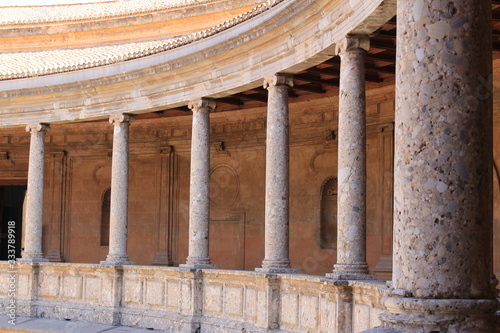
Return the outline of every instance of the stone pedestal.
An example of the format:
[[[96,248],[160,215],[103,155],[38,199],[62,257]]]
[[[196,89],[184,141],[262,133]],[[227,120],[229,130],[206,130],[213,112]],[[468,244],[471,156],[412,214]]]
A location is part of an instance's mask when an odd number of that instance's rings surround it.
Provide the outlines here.
[[[366,262],[366,110],[365,89],[364,58],[369,46],[369,39],[365,36],[358,36],[352,35],[345,38],[340,45],[339,53],[341,58],[340,79],[339,114],[338,153],[338,229],[337,262],[334,266],[333,273],[327,274],[328,278],[343,280],[375,279],[375,277],[368,274],[368,266]]]
[[[217,268],[210,263],[209,250],[209,229],[210,183],[210,130],[209,111],[216,107],[215,102],[210,99],[202,98],[198,100],[191,101],[188,106],[193,112],[191,154],[190,189],[189,228],[189,253],[185,263],[180,267],[195,268]]]
[[[491,2],[486,0],[470,1],[437,2],[398,0],[398,16],[395,137],[394,260],[392,295],[383,301],[389,312],[381,316],[385,329],[400,332],[498,332],[499,327],[495,313],[498,307],[495,290],[496,280],[492,279],[492,101]]]
[[[264,86],[268,91],[267,134],[266,139],[266,181],[265,204],[265,256],[261,268],[256,268],[256,271],[270,273],[292,273],[297,271],[290,268],[289,251],[289,120],[288,91],[293,85],[292,75],[278,74],[265,78]]]
[[[45,143],[44,141],[46,132],[50,130],[49,124],[31,124],[26,126],[26,131],[31,133],[28,173],[27,195],[26,204],[26,220],[24,224],[25,229],[23,231],[24,237],[24,249],[22,253],[22,258],[18,261],[29,262],[38,262],[49,261],[43,257],[42,248],[42,234],[43,212],[44,188],[44,167]]]
[[[117,265],[134,264],[128,260],[127,247],[128,209],[128,187],[129,155],[129,126],[134,117],[126,114],[112,115],[109,120],[114,126],[112,164],[111,188],[110,211],[110,229],[109,252],[106,261],[102,261],[101,264]]]

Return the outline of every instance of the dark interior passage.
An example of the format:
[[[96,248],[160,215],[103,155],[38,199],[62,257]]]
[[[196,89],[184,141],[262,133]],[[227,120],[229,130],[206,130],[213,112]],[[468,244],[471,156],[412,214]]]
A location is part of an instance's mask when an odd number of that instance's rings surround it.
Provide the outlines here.
[[[23,203],[27,186],[19,186],[0,186],[0,214],[1,218],[0,231],[0,260],[8,260],[8,245],[9,221],[14,221],[9,224],[14,226],[14,232],[15,238],[11,238],[16,251],[16,258],[21,257],[22,222],[23,210]]]

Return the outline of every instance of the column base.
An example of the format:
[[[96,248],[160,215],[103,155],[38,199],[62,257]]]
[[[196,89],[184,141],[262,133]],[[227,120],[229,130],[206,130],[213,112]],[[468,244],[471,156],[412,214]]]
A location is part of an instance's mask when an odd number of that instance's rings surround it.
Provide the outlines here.
[[[180,268],[197,269],[218,269],[218,266],[213,264],[209,264],[193,263],[188,263],[184,264],[180,264],[179,266]]]
[[[382,302],[384,306],[389,312],[383,313],[379,316],[383,324],[378,330],[367,332],[432,332],[445,331],[449,333],[470,332],[480,333],[493,332],[497,332],[500,322],[500,320],[496,314],[499,307],[499,302],[495,299],[424,299],[409,297],[392,297],[383,297]]]
[[[134,265],[135,263],[131,261],[128,260],[128,257],[122,257],[112,256],[108,255],[105,261],[101,261],[100,264],[103,265],[111,265],[115,266],[120,265]]]
[[[299,270],[290,267],[290,261],[282,261],[264,260],[262,264],[262,267],[255,268],[255,271],[261,273],[266,273],[273,274],[271,273],[291,274],[295,274],[299,272]]]
[[[335,264],[334,269],[332,273],[327,273],[325,278],[336,280],[377,280],[377,276],[369,274],[368,269],[368,265],[364,264]]]
[[[135,265],[135,262],[129,261],[120,261],[107,260],[103,261],[100,261],[100,264],[103,265],[117,266],[124,265]]]
[[[198,258],[188,257],[185,264],[182,264],[178,266],[182,268],[197,269],[216,269],[219,267],[216,265],[214,265],[210,263],[210,258]]]
[[[49,262],[49,259],[43,257],[43,255],[39,254],[29,255],[31,254],[23,254],[21,258],[17,258],[16,260],[17,262],[28,263],[48,262]]]

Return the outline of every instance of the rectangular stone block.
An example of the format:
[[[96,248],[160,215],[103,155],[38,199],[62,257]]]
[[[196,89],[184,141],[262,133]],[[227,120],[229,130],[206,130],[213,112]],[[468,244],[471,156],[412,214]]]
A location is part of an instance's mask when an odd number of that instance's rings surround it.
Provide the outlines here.
[[[165,288],[165,283],[160,281],[151,281],[147,280],[146,283],[146,304],[151,305],[159,306],[163,306],[164,304]]]
[[[333,322],[336,315],[335,310],[336,312],[336,303],[328,301],[328,300],[323,294],[323,297],[320,297],[319,304],[320,309],[319,316],[319,329],[326,332],[335,331],[333,327],[335,326]]]
[[[360,332],[366,330],[370,327],[370,309],[368,305],[362,304],[354,304],[353,309],[353,331],[356,332]]]
[[[40,290],[40,295],[43,297],[55,297],[59,295],[60,283],[60,276],[50,275],[41,275]]]
[[[284,293],[282,296],[281,305],[282,321],[288,325],[297,326],[298,324],[299,295],[294,293]]]
[[[219,313],[222,313],[223,297],[223,286],[219,285],[206,285],[204,292],[204,310],[207,311]]]
[[[9,290],[9,283],[8,279],[10,275],[11,274],[0,274],[0,295],[7,295]]]
[[[102,278],[101,281],[101,300],[104,302],[110,302],[113,300],[114,286],[114,280],[110,278]]]
[[[167,292],[166,305],[169,307],[177,309],[179,308],[179,304],[180,298],[179,299],[180,291],[180,287],[179,282],[167,282]]]
[[[267,293],[264,291],[259,290],[257,293],[257,305],[258,303],[257,310],[257,317],[258,321],[265,322],[267,321],[268,315],[267,317],[268,304],[267,297]]]
[[[248,318],[256,319],[257,296],[257,293],[255,289],[247,288],[245,291],[245,296],[246,294],[245,301],[245,316]]]
[[[384,312],[384,310],[379,308],[373,308],[371,309],[370,320],[370,328],[376,327],[381,325],[382,324],[380,318],[379,320],[379,315]]]
[[[302,295],[300,298],[301,328],[305,328],[315,330],[318,328],[319,303],[319,298],[316,296],[306,295]]]
[[[30,284],[30,279],[29,275],[23,274],[18,274],[17,277],[17,283],[18,281],[17,290],[17,295],[22,296],[29,296],[31,291]]]
[[[328,322],[329,331],[336,332],[338,331],[338,324],[337,320],[338,316],[338,306],[336,302],[328,301],[329,305],[328,310],[329,313]]]
[[[78,276],[64,276],[63,279],[62,296],[64,297],[76,299],[81,299],[82,297],[83,283],[83,278]]]
[[[101,297],[101,279],[97,277],[86,277],[85,282],[85,298],[86,300],[95,301],[99,301]]]
[[[192,289],[190,284],[188,283],[182,283],[181,286],[181,309],[191,311],[192,303]]]
[[[124,279],[124,289],[125,301],[126,303],[135,304],[142,304],[143,300],[143,282],[142,280],[132,279]]]
[[[227,286],[224,291],[225,291],[224,300],[224,313],[235,316],[242,317],[243,315],[243,293],[244,291],[242,287],[237,287]]]

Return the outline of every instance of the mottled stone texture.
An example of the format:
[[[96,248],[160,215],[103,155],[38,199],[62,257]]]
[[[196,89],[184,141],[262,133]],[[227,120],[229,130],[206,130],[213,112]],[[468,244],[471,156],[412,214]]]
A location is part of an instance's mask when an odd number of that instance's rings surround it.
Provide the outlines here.
[[[24,249],[21,260],[30,262],[49,261],[43,257],[42,248],[42,231],[43,209],[44,185],[44,173],[45,135],[50,129],[49,124],[31,124],[26,126],[26,131],[31,133],[28,173],[28,180],[26,206],[26,216],[24,236]]]
[[[112,115],[109,120],[114,126],[112,164],[111,189],[110,212],[110,230],[109,253],[104,264],[132,264],[128,261],[127,246],[128,212],[128,191],[129,159],[129,126],[134,117],[126,114]]]
[[[395,136],[394,269],[393,276],[393,296],[385,301],[385,305],[392,314],[382,317],[387,326],[401,331],[424,332],[443,330],[450,332],[498,332],[494,317],[497,303],[491,277],[492,267],[492,158],[491,33],[491,2],[486,0],[472,1],[461,0],[449,1],[399,0],[398,4],[397,69]]]
[[[371,279],[375,277],[368,275],[368,266],[366,262],[366,109],[364,67],[364,57],[369,47],[369,39],[365,36],[358,36],[352,35],[345,38],[340,45],[339,53],[341,58],[340,79],[339,114],[338,162],[338,239],[337,262],[334,266],[334,272],[327,277],[341,279]]]
[[[183,267],[202,268],[215,268],[215,266],[210,264],[209,249],[209,221],[210,191],[210,126],[209,111],[216,107],[215,102],[209,99],[201,98],[201,99],[189,102],[189,107],[193,112],[192,130],[191,153],[190,190],[189,223],[189,254]]]
[[[288,90],[294,85],[291,75],[277,74],[264,79],[264,88],[268,90],[267,134],[266,139],[266,179],[265,202],[265,256],[261,268],[257,268],[257,271],[270,272],[291,272],[289,256],[289,119]]]

